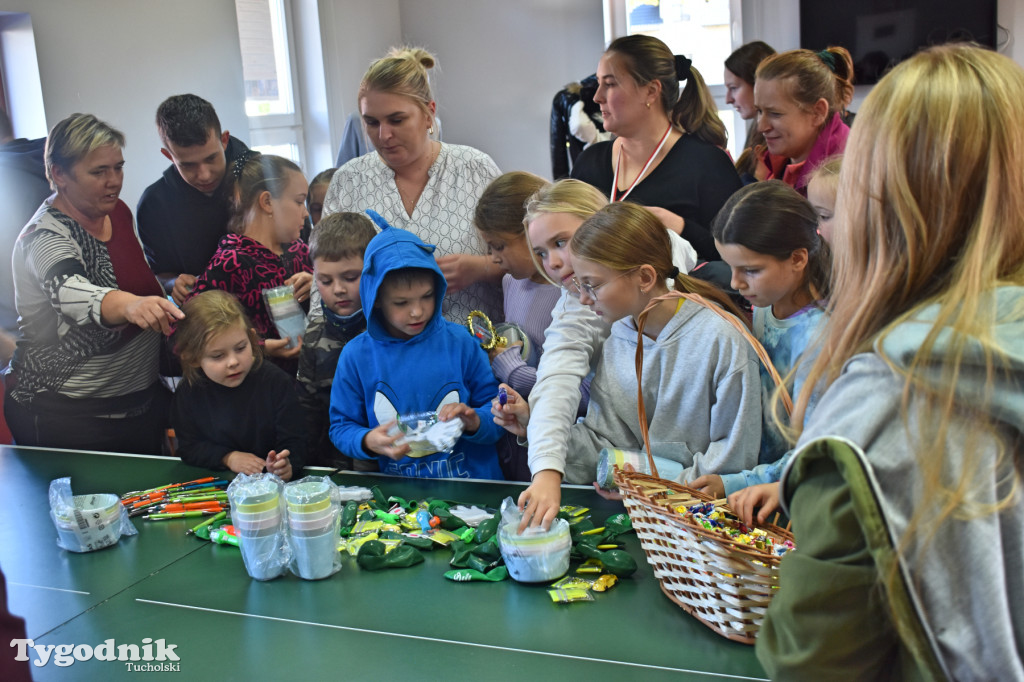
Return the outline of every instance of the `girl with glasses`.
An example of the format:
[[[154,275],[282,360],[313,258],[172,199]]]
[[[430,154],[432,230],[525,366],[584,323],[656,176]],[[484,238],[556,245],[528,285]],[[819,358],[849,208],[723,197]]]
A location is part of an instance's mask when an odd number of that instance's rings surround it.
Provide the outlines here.
[[[705,307],[683,299],[670,299],[658,302],[648,314],[644,330],[643,395],[653,455],[678,462],[683,468],[678,480],[685,483],[704,474],[737,472],[756,464],[761,436],[761,406],[757,356],[747,341],[733,326]],[[698,294],[740,318],[740,312],[721,291],[709,284],[680,274],[672,262],[669,236],[658,218],[646,208],[630,203],[609,204],[584,221],[569,241],[575,286],[579,291],[579,300],[612,328],[604,343],[591,387],[591,400],[585,420],[570,427],[564,480],[569,483],[593,482],[601,448],[643,449],[643,444],[637,410],[635,357],[637,340],[637,318],[653,299],[669,292],[668,280],[675,280],[675,290]],[[520,424],[529,423],[531,408],[512,391],[508,391],[510,405]]]

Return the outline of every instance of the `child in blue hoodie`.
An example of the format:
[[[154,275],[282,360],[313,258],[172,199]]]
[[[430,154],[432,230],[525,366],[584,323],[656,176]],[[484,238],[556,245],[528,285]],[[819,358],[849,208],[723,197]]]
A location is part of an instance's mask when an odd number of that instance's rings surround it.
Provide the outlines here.
[[[495,445],[503,433],[490,417],[490,403],[499,389],[486,354],[465,328],[442,318],[441,307],[447,284],[432,254],[435,249],[410,232],[389,226],[379,215],[367,211],[383,231],[372,239],[365,253],[360,289],[368,330],[348,343],[341,353],[333,383],[330,408],[330,439],[343,454],[360,459],[378,458],[381,472],[411,477],[502,479]],[[440,452],[420,457],[409,457],[409,447],[389,432],[398,415],[436,410],[442,422],[457,418],[463,422],[463,433],[450,452]]]

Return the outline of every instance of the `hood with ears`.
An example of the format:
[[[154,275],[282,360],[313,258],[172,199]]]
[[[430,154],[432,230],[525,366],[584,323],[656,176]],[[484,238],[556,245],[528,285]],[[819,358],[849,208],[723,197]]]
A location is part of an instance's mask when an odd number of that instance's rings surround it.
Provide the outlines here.
[[[396,342],[404,342],[391,336],[384,326],[380,311],[375,307],[380,287],[387,272],[409,268],[418,268],[430,270],[435,274],[435,308],[433,316],[423,332],[408,342],[413,342],[416,338],[425,337],[442,323],[441,306],[447,287],[446,281],[433,255],[436,246],[424,242],[413,233],[390,225],[376,212],[367,209],[367,214],[380,229],[378,235],[374,237],[366,248],[360,286],[360,294],[367,321],[367,331],[374,338],[381,341],[392,340]]]

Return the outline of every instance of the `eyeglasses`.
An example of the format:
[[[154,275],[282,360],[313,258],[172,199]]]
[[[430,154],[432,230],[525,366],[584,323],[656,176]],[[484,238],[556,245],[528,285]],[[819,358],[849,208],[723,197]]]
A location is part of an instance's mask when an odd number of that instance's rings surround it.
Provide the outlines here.
[[[598,300],[598,291],[602,288],[611,283],[634,272],[640,268],[633,268],[601,284],[595,286],[588,283],[583,283],[575,276],[571,277],[571,282],[578,292],[585,295],[594,300]]]

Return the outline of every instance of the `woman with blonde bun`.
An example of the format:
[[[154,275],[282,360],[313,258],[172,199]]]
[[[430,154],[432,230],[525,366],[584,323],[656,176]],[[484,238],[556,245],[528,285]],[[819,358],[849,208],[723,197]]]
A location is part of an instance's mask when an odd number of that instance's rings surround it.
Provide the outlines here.
[[[335,173],[324,201],[324,215],[342,211],[361,212],[370,208],[378,213],[391,225],[411,231],[427,243],[436,246],[434,254],[449,286],[443,304],[443,315],[450,321],[464,323],[471,310],[481,310],[494,319],[501,319],[502,303],[500,284],[503,273],[486,255],[486,249],[473,227],[473,213],[481,193],[501,172],[488,155],[471,147],[439,142],[431,137],[436,126],[436,108],[427,73],[435,64],[435,58],[423,48],[393,48],[386,56],[375,61],[366,72],[359,87],[358,102],[365,130],[377,152],[352,159]]]

